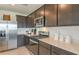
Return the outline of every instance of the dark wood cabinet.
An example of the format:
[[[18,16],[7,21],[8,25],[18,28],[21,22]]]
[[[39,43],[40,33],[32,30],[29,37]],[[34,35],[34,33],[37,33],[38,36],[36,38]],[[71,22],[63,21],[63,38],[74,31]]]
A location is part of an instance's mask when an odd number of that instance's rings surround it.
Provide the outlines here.
[[[72,5],[68,4],[62,5],[64,4],[60,4],[59,6],[58,4],[58,26],[65,26],[72,25],[72,21],[73,23],[72,18]]]
[[[50,55],[50,45],[44,42],[40,41],[39,42],[39,55]]]
[[[24,46],[25,42],[24,38],[25,40],[24,35],[18,35],[17,38],[17,46],[19,47]]]
[[[18,28],[26,28],[27,26],[27,21],[25,16],[16,15],[16,17]]]
[[[77,4],[72,4],[74,5],[70,4],[66,4],[64,5],[58,5],[58,15],[59,13],[58,20],[58,26],[72,26],[79,25],[79,5]]]
[[[39,55],[50,55],[50,50],[40,45],[39,46]]]
[[[45,7],[45,20],[47,20],[46,26],[50,27],[51,26],[72,26],[79,25],[79,5],[77,4],[57,4],[59,5],[53,4],[46,4]],[[58,7],[57,8],[57,6],[58,6]],[[57,9],[58,9],[58,10],[57,11]],[[57,18],[58,18],[58,19],[57,20]]]
[[[43,16],[44,16],[44,5],[35,11],[36,15],[36,18]]]
[[[57,47],[56,46],[52,46],[52,54],[55,53],[53,54],[60,55],[76,55],[76,54],[65,50]]]
[[[29,40],[28,37],[27,37],[24,35],[18,35],[17,38],[17,45],[18,47],[25,46],[29,44]]]
[[[73,4],[72,7],[72,22],[71,20],[72,24],[73,25],[79,25],[79,4]]]
[[[44,16],[45,24],[45,26],[49,27],[54,26],[58,25],[57,24],[57,18],[56,14],[57,10],[55,9],[57,9],[55,4],[48,4],[44,5],[37,10],[35,11],[36,15],[36,18],[43,16]]]
[[[53,26],[57,26],[57,14],[56,16],[57,12],[57,8],[55,4],[46,4],[45,7],[45,20],[47,21],[46,26],[49,27]]]
[[[25,45],[24,43],[25,46],[29,45],[29,37],[25,35],[24,36],[24,41]]]
[[[27,27],[35,27],[34,21],[35,17],[35,13],[33,13],[31,14],[26,17],[27,21]]]
[[[19,16],[18,14],[16,18],[17,18],[18,28],[35,27],[34,20],[35,18],[38,18],[38,17],[45,16],[44,18],[45,19],[45,26],[47,26],[47,27],[53,27],[53,26],[74,26],[74,25],[79,25],[79,16],[78,15],[79,14],[79,5],[78,4],[74,4],[72,5],[72,4],[64,4],[64,5],[63,4],[58,4],[58,8],[57,8],[57,5],[56,4],[46,4],[41,7],[26,17],[25,16]],[[58,9],[58,10],[57,10]]]

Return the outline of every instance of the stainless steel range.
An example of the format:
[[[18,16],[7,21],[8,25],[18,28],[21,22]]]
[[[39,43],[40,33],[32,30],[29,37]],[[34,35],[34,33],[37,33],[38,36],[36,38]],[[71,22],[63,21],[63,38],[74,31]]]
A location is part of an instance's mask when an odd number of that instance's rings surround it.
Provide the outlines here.
[[[39,41],[38,43],[39,40],[38,39],[46,38],[49,37],[49,32],[39,31],[39,35],[37,36],[29,36],[28,40],[29,38],[29,45],[27,47],[33,54],[38,55],[38,47]]]
[[[49,37],[49,32],[39,31],[39,35],[37,36],[31,36],[30,40],[30,44],[36,44],[34,43],[38,44],[38,39],[46,38]]]
[[[0,21],[0,51],[3,51],[9,49],[17,48],[17,23],[16,22],[4,21]]]

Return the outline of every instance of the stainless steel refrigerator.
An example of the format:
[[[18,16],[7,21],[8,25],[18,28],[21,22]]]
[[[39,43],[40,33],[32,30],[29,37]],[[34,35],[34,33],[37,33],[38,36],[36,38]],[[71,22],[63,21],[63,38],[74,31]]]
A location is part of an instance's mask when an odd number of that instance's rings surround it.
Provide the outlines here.
[[[0,21],[0,51],[4,51],[5,50],[17,48],[17,22],[5,21]]]

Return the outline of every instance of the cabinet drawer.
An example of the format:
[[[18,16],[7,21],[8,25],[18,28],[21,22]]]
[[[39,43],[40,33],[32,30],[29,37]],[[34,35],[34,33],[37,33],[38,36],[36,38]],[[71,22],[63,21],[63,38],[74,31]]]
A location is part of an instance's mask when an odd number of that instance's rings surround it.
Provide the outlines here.
[[[50,49],[50,45],[46,43],[39,41],[39,45],[40,45],[48,49]]]
[[[52,50],[55,54],[60,55],[77,55],[73,53],[62,49],[54,46],[52,46]]]
[[[17,35],[17,46],[20,47],[25,45],[25,36],[23,35]]]

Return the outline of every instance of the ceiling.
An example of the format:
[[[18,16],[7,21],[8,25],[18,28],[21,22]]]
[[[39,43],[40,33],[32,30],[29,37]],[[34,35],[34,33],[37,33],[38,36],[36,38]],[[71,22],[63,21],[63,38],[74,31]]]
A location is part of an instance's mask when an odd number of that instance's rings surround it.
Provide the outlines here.
[[[13,6],[10,4],[0,4],[0,10],[4,10],[9,11],[21,13],[27,15],[28,15],[34,11],[42,6],[44,4],[16,4]]]

